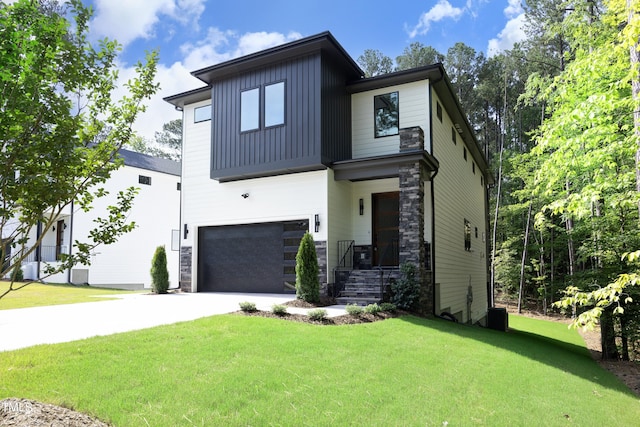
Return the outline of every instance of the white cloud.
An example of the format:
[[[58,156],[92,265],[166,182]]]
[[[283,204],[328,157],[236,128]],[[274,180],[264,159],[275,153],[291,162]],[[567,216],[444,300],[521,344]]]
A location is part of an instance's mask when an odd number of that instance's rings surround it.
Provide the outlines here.
[[[134,130],[139,134],[148,139],[153,139],[155,132],[160,130],[163,124],[171,120],[181,117],[181,113],[177,112],[171,105],[165,102],[162,98],[200,87],[205,84],[189,74],[193,71],[241,56],[301,38],[300,34],[296,32],[291,32],[287,34],[258,32],[239,35],[232,31],[224,31],[217,28],[209,28],[206,37],[196,42],[184,44],[179,48],[183,59],[168,66],[159,64],[156,79],[161,87],[159,91],[147,104],[147,111],[141,115],[134,125]],[[121,82],[133,76],[134,67],[120,68]]]
[[[204,9],[204,0],[96,0],[96,9],[91,24],[92,33],[99,37],[107,37],[118,40],[124,47],[137,38],[153,38],[156,24],[160,21],[161,14],[185,25],[191,25],[197,29],[198,20]]]
[[[418,35],[424,35],[429,31],[432,22],[437,22],[447,18],[458,20],[464,12],[465,9],[454,7],[446,0],[439,0],[439,2],[428,11],[424,13],[420,16],[418,24],[412,29],[408,31],[410,38],[414,38]]]
[[[488,43],[487,54],[490,57],[498,54],[503,51],[511,49],[514,45],[514,44],[522,41],[527,37],[524,31],[525,15],[519,0],[509,0],[508,5],[504,10],[504,14],[509,20],[505,25],[504,29],[498,34],[497,38],[490,39]]]

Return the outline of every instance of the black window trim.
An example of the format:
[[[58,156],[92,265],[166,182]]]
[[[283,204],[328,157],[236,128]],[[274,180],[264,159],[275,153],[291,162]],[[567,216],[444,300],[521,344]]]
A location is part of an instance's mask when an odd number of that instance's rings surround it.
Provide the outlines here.
[[[374,124],[373,128],[374,134],[374,138],[383,138],[391,136],[395,136],[399,135],[400,125],[400,120],[399,105],[400,107],[399,98],[399,90],[388,92],[382,93],[373,96],[373,106],[374,106],[373,110]],[[398,129],[396,133],[385,135],[378,135],[376,124],[376,112],[375,101],[377,97],[394,94],[397,94],[398,106],[397,129]]]

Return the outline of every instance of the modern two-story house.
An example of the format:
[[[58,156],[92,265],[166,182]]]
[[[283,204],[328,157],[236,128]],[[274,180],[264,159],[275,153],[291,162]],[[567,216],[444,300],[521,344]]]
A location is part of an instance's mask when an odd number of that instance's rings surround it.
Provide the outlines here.
[[[55,283],[88,284],[92,286],[131,289],[151,288],[150,270],[152,257],[157,246],[164,245],[167,255],[167,265],[171,287],[176,287],[178,283],[180,205],[180,163],[127,150],[121,149],[119,155],[125,164],[113,172],[103,186],[110,195],[94,200],[92,210],[85,212],[73,204],[66,205],[47,232],[38,227],[31,230],[26,247],[33,247],[39,239],[41,243],[22,263],[24,279]],[[97,216],[105,216],[107,206],[115,203],[117,193],[131,186],[139,188],[127,220],[137,223],[134,230],[122,236],[113,244],[99,246],[91,253],[91,265],[78,265],[51,276],[45,274],[46,265],[57,267],[61,254],[72,254],[76,251],[73,241],[90,242],[89,233],[96,225],[94,221]]]
[[[320,267],[323,290],[347,301],[369,301],[382,298],[390,281],[398,277],[398,266],[407,261],[417,265],[422,288],[420,307],[425,314],[453,313],[461,322],[481,321],[487,314],[487,187],[492,178],[486,161],[441,64],[368,78],[330,33],[326,32],[192,72],[206,84],[202,88],[164,98],[183,113],[180,285],[183,291],[265,292],[274,293],[290,292],[295,282],[295,256],[301,236],[308,230],[314,236]]]

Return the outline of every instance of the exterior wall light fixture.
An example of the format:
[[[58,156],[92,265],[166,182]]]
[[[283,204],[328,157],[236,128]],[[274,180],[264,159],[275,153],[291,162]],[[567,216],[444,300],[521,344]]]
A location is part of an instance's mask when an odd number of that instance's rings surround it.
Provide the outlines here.
[[[319,214],[315,214],[315,232],[317,233],[319,230],[320,225]]]

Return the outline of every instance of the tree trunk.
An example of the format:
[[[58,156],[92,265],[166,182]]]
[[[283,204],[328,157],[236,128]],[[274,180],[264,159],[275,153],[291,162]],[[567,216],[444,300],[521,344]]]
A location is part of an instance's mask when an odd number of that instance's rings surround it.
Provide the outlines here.
[[[525,278],[525,266],[527,251],[528,241],[529,237],[530,221],[532,210],[532,202],[530,202],[528,210],[527,218],[526,222],[524,243],[522,255],[521,267],[520,276],[520,282],[518,298],[518,306],[517,311],[520,315],[521,311],[522,303],[524,286]]]
[[[602,360],[619,360],[620,356],[615,341],[615,328],[613,314],[613,308],[608,307],[603,310],[600,320],[601,340],[602,356]]]
[[[638,101],[640,97],[640,79],[638,75],[640,60],[640,52],[638,52],[638,44],[636,43],[629,47],[630,57],[630,65],[632,73],[631,86],[632,84],[632,95],[635,107],[633,115],[634,119],[634,134],[636,138],[637,148],[635,156],[636,172],[636,190],[640,193],[640,110],[638,107]],[[628,24],[632,24],[634,16],[632,0],[627,0],[626,5],[629,13],[628,18]],[[640,200],[638,206],[639,216],[640,214]]]

